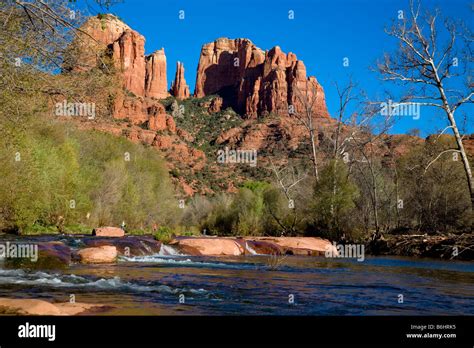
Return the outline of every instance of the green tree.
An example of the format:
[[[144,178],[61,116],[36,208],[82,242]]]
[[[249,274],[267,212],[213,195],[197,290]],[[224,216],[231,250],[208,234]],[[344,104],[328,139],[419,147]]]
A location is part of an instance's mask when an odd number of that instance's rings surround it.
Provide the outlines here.
[[[344,223],[347,219],[348,215],[355,206],[354,202],[357,198],[359,193],[355,184],[349,179],[347,168],[343,161],[333,160],[328,163],[321,171],[320,179],[316,184],[314,190],[314,208],[316,223],[320,228],[328,230],[328,234],[333,237],[339,237],[342,232],[346,231],[350,231]]]

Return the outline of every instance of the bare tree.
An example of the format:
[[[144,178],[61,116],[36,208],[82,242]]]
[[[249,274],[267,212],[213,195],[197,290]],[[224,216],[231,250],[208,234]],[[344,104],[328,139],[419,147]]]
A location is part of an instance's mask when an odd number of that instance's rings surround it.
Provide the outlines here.
[[[354,117],[349,117],[349,121],[347,118],[347,110],[351,103],[357,99],[353,93],[356,85],[350,77],[348,84],[342,88],[336,81],[335,86],[338,96],[339,106],[336,125],[334,131],[331,126],[328,129],[330,133],[328,135],[326,131],[322,131],[324,138],[329,140],[330,146],[333,148],[329,150],[333,161],[332,193],[331,214],[334,225],[337,218],[334,207],[338,188],[336,179],[338,167],[338,162],[341,158],[345,159],[348,154],[346,151],[347,142],[354,137],[355,133],[362,128],[354,125],[352,126],[350,131],[343,132],[347,122],[354,121]]]
[[[307,129],[311,148],[311,158],[313,166],[313,174],[316,180],[319,181],[319,176],[318,161],[316,147],[316,142],[317,130],[315,126],[315,119],[317,116],[314,111],[316,105],[318,94],[317,86],[314,80],[308,80],[305,82],[306,86],[303,92],[296,83],[294,87],[296,99],[302,106],[303,110],[299,112],[293,104],[294,111],[290,113]]]
[[[379,114],[379,109],[376,103],[365,103],[364,111],[359,115],[360,121],[356,122],[361,125],[355,134],[348,139],[349,146],[353,155],[349,159],[350,172],[359,171],[360,184],[367,189],[369,197],[370,205],[374,222],[375,232],[374,238],[378,237],[381,231],[381,227],[379,215],[380,207],[380,189],[379,184],[381,175],[380,150],[386,147],[386,142],[389,138],[386,135],[394,120],[391,116],[376,118]]]
[[[276,182],[279,188],[284,195],[288,203],[288,207],[291,209],[293,217],[289,225],[285,224],[269,206],[269,213],[277,223],[282,229],[284,233],[295,233],[296,231],[295,227],[298,221],[298,215],[297,211],[294,206],[294,197],[292,192],[296,189],[297,185],[307,178],[307,173],[296,170],[295,167],[290,166],[277,168],[274,164],[270,159],[272,170],[275,176]]]
[[[384,80],[398,82],[414,88],[409,97],[411,101],[416,102],[423,106],[438,108],[443,111],[449,124],[443,132],[452,129],[456,142],[456,148],[444,151],[435,160],[441,157],[445,152],[456,152],[461,155],[471,200],[471,206],[474,211],[474,181],[471,167],[463,143],[456,119],[455,114],[460,107],[467,103],[473,103],[473,84],[469,80],[466,71],[471,59],[471,52],[472,36],[464,26],[460,25],[461,33],[452,21],[446,19],[440,29],[438,23],[439,11],[424,15],[420,15],[420,3],[411,0],[408,18],[404,18],[399,24],[386,31],[388,35],[396,38],[399,42],[399,47],[397,51],[390,55],[386,53],[384,61],[378,64],[378,69],[382,75]],[[454,83],[455,77],[466,77],[464,90],[455,89],[447,85],[450,81]],[[443,45],[439,42],[442,35],[439,34],[442,30],[448,33],[449,41]],[[458,52],[457,45],[459,36],[464,44],[463,52]],[[455,74],[456,69],[461,72]]]

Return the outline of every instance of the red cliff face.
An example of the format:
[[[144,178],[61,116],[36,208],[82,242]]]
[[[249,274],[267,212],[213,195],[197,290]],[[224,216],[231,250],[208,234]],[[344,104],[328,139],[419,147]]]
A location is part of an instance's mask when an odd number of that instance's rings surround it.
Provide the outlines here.
[[[82,32],[78,34],[79,38],[70,46],[66,54],[64,68],[65,70],[75,72],[87,71],[95,67],[103,61],[102,55],[100,53],[106,51],[108,47],[119,39],[126,30],[131,30],[130,27],[112,15],[105,15],[98,17],[91,17],[85,22],[81,28]]]
[[[86,71],[100,64],[104,59],[99,57],[109,56],[120,73],[124,88],[139,97],[151,97],[159,99],[167,97],[166,58],[163,48],[145,57],[145,38],[125,24],[113,15],[103,15],[89,18],[81,28],[84,33],[70,48],[67,61],[64,68],[69,71]]]
[[[122,87],[127,91],[133,93],[134,97],[126,92],[116,94],[113,107],[113,117],[119,119],[128,119],[136,125],[147,121],[152,118],[150,124],[155,124],[154,114],[150,111],[160,103],[154,99],[162,99],[169,96],[167,87],[166,68],[166,58],[164,49],[159,50],[148,56],[145,56],[145,38],[140,34],[129,27],[112,14],[89,18],[81,28],[84,34],[71,45],[67,55],[68,59],[65,64],[64,69],[72,72],[85,71],[93,68],[109,58],[117,70],[122,81]]]
[[[186,83],[186,81],[184,75],[184,66],[181,62],[177,62],[177,67],[176,71],[175,80],[174,80],[170,91],[172,95],[179,99],[184,99],[189,98],[190,94],[189,87]]]
[[[224,107],[231,106],[238,112],[246,115],[250,118],[256,118],[259,114],[274,113],[285,115],[294,112],[303,113],[305,103],[315,100],[313,111],[315,116],[324,117],[329,117],[325,103],[324,92],[322,88],[314,77],[307,78],[305,65],[292,53],[284,54],[278,46],[265,53],[258,48],[248,39],[232,39],[222,38],[202,47],[197,73],[195,94],[196,98],[218,93],[224,100]]]
[[[113,57],[116,67],[121,71],[123,82],[123,87],[138,96],[145,96],[145,61],[144,48],[145,40],[143,36],[132,30],[126,30],[119,39],[112,44],[113,50]]]
[[[145,85],[145,92],[146,96],[161,99],[168,97],[167,85],[166,56],[163,48],[146,57]]]

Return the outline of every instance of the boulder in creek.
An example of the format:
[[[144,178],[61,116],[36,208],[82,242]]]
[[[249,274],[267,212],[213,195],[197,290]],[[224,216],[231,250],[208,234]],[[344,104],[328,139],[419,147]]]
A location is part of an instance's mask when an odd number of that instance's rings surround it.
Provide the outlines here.
[[[189,255],[197,256],[201,255],[206,256],[236,256],[243,255],[245,251],[244,247],[234,239],[229,238],[207,237],[177,237],[170,244],[178,248],[183,253]]]
[[[88,247],[96,247],[109,245],[117,247],[118,254],[128,256],[141,256],[154,254],[159,253],[161,247],[161,243],[150,236],[126,236],[123,238],[109,238],[91,237],[87,237],[83,239],[83,243]]]
[[[92,233],[94,236],[103,237],[123,237],[125,234],[123,229],[116,227],[101,227],[99,228],[95,228]]]
[[[82,249],[77,252],[80,262],[85,263],[91,264],[102,263],[112,263],[116,261],[118,253],[117,252],[117,247],[108,245],[103,245],[103,246],[87,248]]]

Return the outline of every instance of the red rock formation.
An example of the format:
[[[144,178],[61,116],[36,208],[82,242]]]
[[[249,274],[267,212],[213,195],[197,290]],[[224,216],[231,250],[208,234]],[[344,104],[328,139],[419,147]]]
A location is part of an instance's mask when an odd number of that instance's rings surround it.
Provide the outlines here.
[[[82,25],[81,29],[83,33],[79,33],[79,37],[75,40],[66,53],[65,62],[63,68],[68,71],[77,72],[90,70],[100,64],[102,59],[100,53],[105,51],[109,46],[118,40],[126,30],[131,30],[130,27],[121,21],[116,17],[112,15],[103,15],[95,17],[91,17]]]
[[[130,120],[134,124],[140,124],[145,122],[150,118],[149,110],[154,110],[157,108],[162,108],[162,106],[159,102],[148,99],[133,97],[126,95],[123,93],[119,93],[115,98],[112,113],[113,111],[113,117],[117,119],[126,119]],[[164,107],[163,110],[164,113]]]
[[[143,36],[132,30],[126,30],[119,39],[113,43],[113,56],[115,64],[120,70],[122,75],[124,88],[139,96],[145,96],[145,61],[144,48],[145,40]]]
[[[199,102],[198,106],[205,108],[206,108],[209,113],[214,113],[218,112],[222,110],[223,103],[223,99],[218,96],[216,96],[211,99],[209,99]]]
[[[70,47],[64,69],[68,71],[86,71],[102,63],[104,59],[98,57],[110,56],[115,66],[120,73],[123,83],[123,87],[139,97],[151,97],[160,99],[167,97],[166,58],[163,48],[146,57],[144,51],[145,40],[143,36],[129,27],[113,15],[102,15],[89,18],[81,28],[84,33],[80,35],[80,40],[76,40]]]
[[[108,227],[103,227],[95,228],[93,231],[93,236],[106,237],[123,237],[124,235],[124,230],[120,228],[116,227],[112,227],[106,226]]]
[[[214,237],[183,237],[179,236],[172,240],[170,244],[174,246],[184,253],[191,255],[222,256],[236,256],[252,253],[254,246],[261,254],[287,254],[310,255],[318,256],[319,255],[325,255],[326,251],[330,251],[331,255],[337,256],[338,252],[334,245],[328,240],[315,237],[247,237],[243,238],[222,237],[218,238]]]
[[[211,114],[212,113],[220,112],[222,108],[223,103],[223,99],[220,97],[216,97],[211,100],[208,110]]]
[[[463,143],[466,151],[469,155],[474,156],[474,134],[469,135],[471,136],[467,136],[463,139]]]
[[[263,113],[277,113],[283,115],[287,115],[293,111],[301,113],[304,109],[304,104],[307,100],[312,101],[315,97],[314,113],[315,117],[329,117],[325,102],[324,92],[322,88],[314,77],[306,78],[306,69],[302,61],[298,60],[293,53],[286,54],[277,46],[265,53],[247,39],[239,39],[231,40],[224,37],[202,47],[196,82],[195,96],[200,97],[213,94],[219,94],[223,99],[224,107],[231,106],[239,113],[243,113],[252,119]]]
[[[172,133],[176,133],[176,126],[173,118],[169,115],[162,113],[163,114],[158,114],[150,117],[149,121],[148,122],[148,129],[151,130],[155,131],[168,130]]]
[[[171,243],[181,251],[187,254],[192,255],[221,256],[238,256],[244,254],[245,250],[235,239],[225,238],[214,238],[204,237],[200,238],[198,237],[186,238],[182,237],[173,240]]]
[[[158,99],[162,99],[168,96],[167,86],[166,63],[166,58],[165,53],[163,48],[157,51],[150,55],[146,57],[146,64],[145,87],[145,93],[147,97],[153,97]]]
[[[172,95],[179,99],[185,99],[189,97],[190,95],[189,87],[186,83],[186,81],[184,75],[184,66],[181,62],[177,62],[177,67],[176,71],[175,80],[174,80],[170,91]]]
[[[78,251],[77,254],[79,256],[81,263],[86,263],[90,264],[95,263],[111,263],[115,262],[118,255],[116,246],[103,245],[105,246],[85,248]]]

